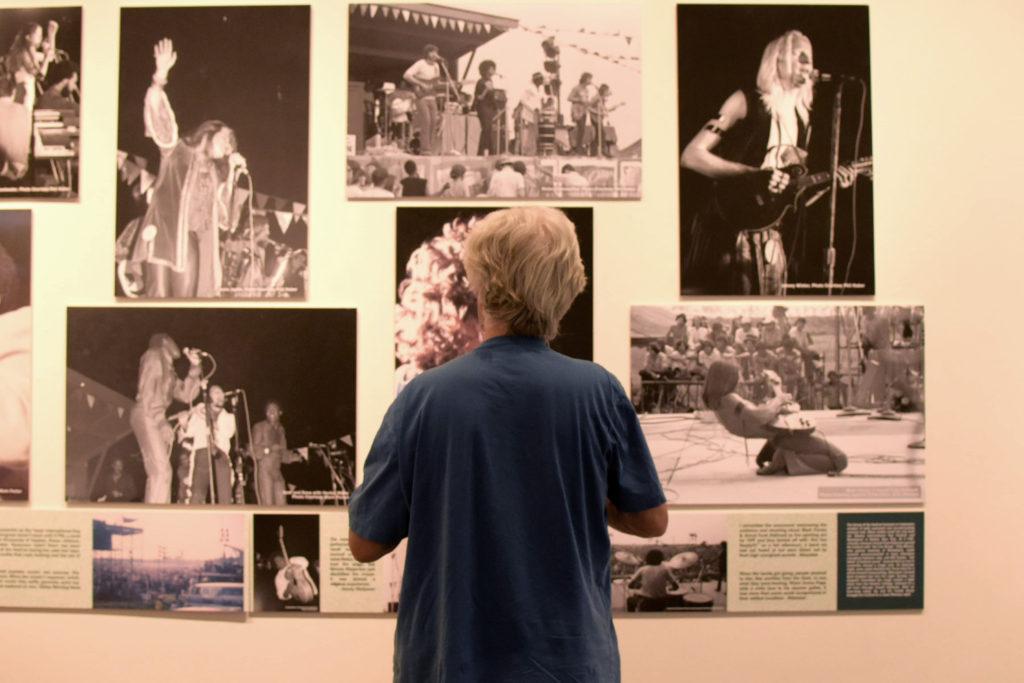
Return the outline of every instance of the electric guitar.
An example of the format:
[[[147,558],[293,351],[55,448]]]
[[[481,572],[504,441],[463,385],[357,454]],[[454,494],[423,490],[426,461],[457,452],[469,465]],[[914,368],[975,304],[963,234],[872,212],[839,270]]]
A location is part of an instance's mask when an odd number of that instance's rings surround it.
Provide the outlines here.
[[[715,185],[714,207],[728,226],[736,230],[750,230],[762,228],[775,224],[789,213],[797,211],[809,190],[831,182],[832,174],[828,171],[811,174],[803,163],[793,163],[780,169],[789,175],[790,181],[786,189],[779,193],[769,192],[768,185],[773,169],[763,169],[756,172],[717,181]],[[858,175],[871,173],[873,164],[872,157],[864,157],[845,165]]]
[[[293,563],[289,557],[284,542],[284,530],[283,525],[279,525],[278,538],[282,554],[288,567],[285,575],[290,583],[287,592],[295,601],[305,604],[309,604],[316,598],[318,591],[316,587],[304,566],[298,563]]]

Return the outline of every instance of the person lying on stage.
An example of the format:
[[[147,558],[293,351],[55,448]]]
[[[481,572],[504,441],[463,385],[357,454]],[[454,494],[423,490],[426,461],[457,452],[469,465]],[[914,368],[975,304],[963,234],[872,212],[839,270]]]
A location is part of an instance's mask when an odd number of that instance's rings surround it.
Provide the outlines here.
[[[237,223],[245,193],[231,193],[239,174],[246,169],[246,159],[237,151],[238,145],[234,131],[220,120],[205,120],[188,134],[180,136],[177,120],[164,88],[177,59],[172,40],[164,38],[154,46],[155,71],[145,96],[143,112],[146,136],[152,139],[161,152],[160,169],[146,213],[123,233],[121,240],[131,242],[123,247],[129,251],[134,276],[141,268],[144,293],[146,297],[206,298],[219,296],[221,283],[220,232],[231,230]]]
[[[285,482],[281,469],[281,465],[297,461],[302,458],[288,450],[285,429],[280,420],[282,413],[280,404],[273,399],[265,404],[265,415],[266,419],[255,424],[252,431],[252,446],[253,456],[257,464],[257,482],[260,505],[268,505],[281,506],[287,503],[285,495]]]
[[[703,398],[707,408],[713,411],[721,424],[729,433],[746,438],[762,438],[767,440],[756,459],[759,475],[785,473],[793,475],[826,473],[833,477],[847,467],[848,459],[845,453],[811,430],[799,433],[788,432],[772,425],[779,416],[794,411],[790,397],[776,392],[774,399],[758,406],[738,394],[739,369],[736,365],[721,361],[711,363],[706,379]]]

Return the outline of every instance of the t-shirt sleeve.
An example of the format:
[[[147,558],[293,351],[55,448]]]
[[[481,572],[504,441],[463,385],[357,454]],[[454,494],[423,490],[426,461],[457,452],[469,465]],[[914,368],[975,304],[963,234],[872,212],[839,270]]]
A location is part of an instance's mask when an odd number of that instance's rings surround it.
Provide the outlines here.
[[[349,523],[351,530],[364,539],[387,545],[398,542],[408,535],[409,515],[409,505],[402,483],[399,451],[401,423],[399,417],[399,403],[401,399],[397,399],[388,410],[372,445],[364,465],[364,474],[362,482],[353,494],[350,502]]]
[[[656,507],[666,502],[658,475],[635,410],[619,383],[613,378],[611,382],[612,400],[610,439],[608,458],[608,498],[622,512],[638,512]]]

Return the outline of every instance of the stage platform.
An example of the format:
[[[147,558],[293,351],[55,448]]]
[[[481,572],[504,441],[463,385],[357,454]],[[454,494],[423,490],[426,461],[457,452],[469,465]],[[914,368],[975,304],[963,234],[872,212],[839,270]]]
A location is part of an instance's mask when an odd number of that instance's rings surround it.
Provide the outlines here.
[[[837,478],[824,475],[790,476],[784,474],[761,476],[756,474],[755,457],[764,443],[763,439],[745,439],[729,434],[711,413],[640,415],[641,424],[670,504],[707,505],[777,504],[920,503],[924,498],[925,450],[909,446],[924,439],[924,419],[921,413],[902,414],[899,421],[871,419],[867,416],[839,416],[836,411],[803,411],[817,426],[817,433],[845,452],[849,459],[849,466]]]
[[[523,199],[546,198],[587,199],[637,199],[641,198],[642,162],[638,160],[567,156],[525,156],[505,155],[486,157],[459,155],[417,156],[390,150],[385,152],[348,155],[348,164],[364,169],[372,164],[384,168],[397,179],[405,178],[404,163],[411,159],[416,163],[419,175],[427,180],[428,197],[437,197],[449,181],[452,167],[457,164],[465,167],[465,184],[472,197],[486,198],[486,190],[490,176],[498,159],[523,162],[527,169],[526,178],[527,196]],[[587,187],[569,186],[561,169],[568,163],[589,182]],[[359,200],[372,198],[352,197]]]

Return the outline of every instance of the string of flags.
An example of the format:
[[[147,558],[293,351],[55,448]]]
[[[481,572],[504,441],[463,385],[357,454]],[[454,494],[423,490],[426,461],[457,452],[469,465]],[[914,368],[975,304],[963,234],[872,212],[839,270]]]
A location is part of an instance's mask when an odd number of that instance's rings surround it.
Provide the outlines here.
[[[552,26],[547,26],[543,24],[532,27],[520,24],[520,28],[523,28],[532,32],[548,34],[577,34],[583,34],[601,37],[622,38],[628,46],[632,44],[634,37],[617,30],[613,32],[608,32],[596,31],[582,27],[578,29],[569,29]]]
[[[400,20],[408,23],[429,25],[433,28],[439,28],[466,33],[477,33],[490,34],[495,28],[489,23],[450,18],[418,10],[409,9],[400,5],[374,4],[354,4],[350,6],[350,13],[359,12],[361,16],[368,16],[372,18],[380,17],[384,19]]]
[[[641,69],[633,67],[640,62],[640,57],[635,55],[612,54],[581,45],[575,42],[559,42],[559,45],[571,48],[585,55],[593,56],[639,73]],[[543,26],[535,27],[520,25],[519,29],[541,36],[550,36],[553,31],[558,29],[547,29]],[[633,39],[628,36],[621,36],[626,40],[627,44],[631,44]],[[614,35],[595,32],[588,32],[593,35]],[[585,32],[581,28],[579,32]]]
[[[144,197],[147,204],[151,201],[153,189],[157,176],[148,169],[148,160],[143,157],[118,150],[117,155],[118,172],[122,180],[135,192]],[[307,205],[257,192],[252,197],[254,211],[265,214],[273,213],[281,230],[285,233],[295,221],[303,220],[308,224]],[[249,190],[239,187],[236,191],[242,201],[247,201]]]

